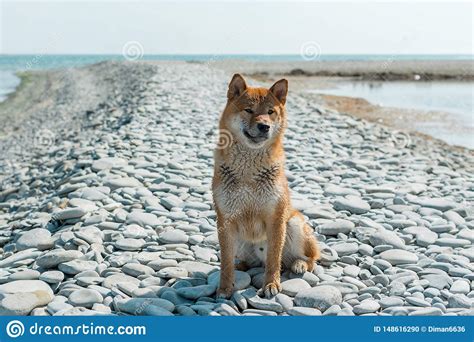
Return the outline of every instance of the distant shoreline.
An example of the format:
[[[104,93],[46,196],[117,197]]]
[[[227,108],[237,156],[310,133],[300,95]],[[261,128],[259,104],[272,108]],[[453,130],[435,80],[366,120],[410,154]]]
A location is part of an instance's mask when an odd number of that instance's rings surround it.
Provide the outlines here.
[[[260,82],[270,84],[280,78],[285,77],[290,81],[290,89],[302,92],[319,89],[323,94],[325,89],[332,89],[340,82],[390,82],[395,81],[428,83],[432,81],[441,82],[466,82],[470,83],[474,81],[474,61],[390,61],[384,64],[380,61],[338,62],[271,62],[215,63],[220,67],[228,71],[238,70]],[[382,106],[377,105],[349,93],[345,95],[331,95],[313,94],[314,101],[339,112],[347,113],[355,117],[373,122],[380,123],[393,128],[413,133],[429,139],[436,139],[448,146],[456,146],[472,151],[472,144],[448,143],[431,133],[423,132],[418,126],[434,123],[445,126],[447,132],[464,137],[468,136],[472,128],[461,126],[448,111],[434,109],[428,110]]]
[[[256,74],[271,75],[276,73],[291,76],[350,77],[357,77],[361,79],[384,80],[412,80],[419,76],[419,81],[452,79],[461,80],[474,80],[474,57],[470,55],[337,55],[322,54],[318,55],[242,55],[238,54],[232,55],[204,54],[170,55],[148,55],[138,56],[135,60],[146,61],[181,62],[204,64],[209,66],[227,69],[229,66],[237,70],[242,70],[249,74]],[[24,71],[25,70],[58,69],[88,65],[106,61],[127,61],[126,56],[117,55],[13,55],[0,54],[0,70]]]
[[[277,61],[273,62],[255,61],[242,61],[238,63],[231,61],[222,62],[217,60],[214,64],[225,69],[238,67],[250,76],[259,77],[271,77],[276,75],[287,76],[330,77],[349,77],[361,80],[388,81],[401,80],[431,81],[436,80],[449,80],[474,81],[474,60],[404,60],[382,59],[380,60],[350,61],[323,61],[319,60],[300,62],[294,62],[290,61],[286,62]]]
[[[455,134],[462,134],[464,137],[471,128],[465,127],[461,127],[459,123],[455,121],[452,113],[440,110],[432,109],[432,110],[412,108],[403,108],[394,106],[380,105],[374,103],[367,99],[356,96],[356,94],[340,95],[329,94],[330,92],[325,93],[324,89],[332,89],[337,87],[338,83],[365,82],[362,80],[346,77],[289,76],[275,74],[271,76],[267,76],[262,74],[252,76],[259,82],[264,82],[269,84],[281,77],[286,77],[290,83],[290,91],[302,93],[313,101],[335,111],[348,114],[354,117],[379,124],[412,134],[416,135],[428,140],[436,140],[450,148],[463,149],[474,152],[473,148],[467,146],[454,143],[450,143],[430,133],[424,132],[418,129],[418,125],[433,123],[441,123]],[[436,82],[449,82],[453,80],[444,80]],[[317,92],[311,91],[313,90],[320,90]]]
[[[144,55],[140,60],[145,62],[190,63],[204,64],[212,68],[224,69],[230,73],[241,72],[258,79],[267,79],[278,75],[286,77],[317,77],[330,79],[336,77],[353,78],[357,80],[386,81],[414,80],[422,82],[439,80],[474,81],[474,61],[472,56],[464,55],[327,55],[316,56],[313,60],[302,60],[302,55]],[[32,70],[59,70],[71,67],[80,67],[106,61],[124,61],[124,56],[116,55],[10,55],[2,54],[0,58],[0,70],[14,73]],[[0,80],[0,89],[4,86]],[[9,92],[3,95],[8,97]]]
[[[350,79],[339,75],[359,74],[358,78],[351,79],[363,80],[374,76],[381,66],[368,61],[354,63],[336,62],[250,62],[231,60],[226,61],[215,61],[207,65],[211,68],[222,69],[230,74],[237,72],[241,72],[258,80],[269,83],[279,77],[286,77],[290,80],[292,89],[302,90],[317,86],[319,88],[332,87],[334,80]],[[398,129],[414,132],[416,119],[423,121],[428,119],[420,110],[410,110],[377,106],[367,101],[349,96],[334,96],[316,95],[317,101],[334,110],[345,112],[359,118],[383,124]],[[410,80],[410,76],[415,72],[424,72],[433,75],[433,79],[446,81],[455,79],[469,81],[474,80],[474,61],[428,62],[398,61],[386,65],[385,72],[395,75],[399,75],[405,80]],[[26,99],[41,99],[37,89],[33,86],[26,87],[29,78],[37,78],[36,82],[50,82],[51,73],[47,72],[44,78],[38,75],[43,72],[34,71],[18,74],[22,81],[13,92],[8,95],[7,99],[0,103],[0,114],[3,119],[10,120],[8,126],[23,120],[20,108],[27,107]],[[18,103],[19,99],[15,99],[20,90],[26,88],[35,96],[24,96],[16,111],[12,109],[10,102]],[[294,66],[300,68],[303,64],[308,71],[303,73],[291,71]],[[395,120],[393,113],[404,118],[403,120]],[[63,68],[54,70],[53,74],[62,72]],[[330,76],[311,76],[319,73]],[[166,63],[184,63],[176,61],[166,61]],[[465,77],[460,77],[466,69]],[[385,78],[385,82],[395,80]],[[144,63],[161,63],[145,61]],[[430,136],[421,133],[425,138]],[[381,79],[370,79],[376,81]],[[447,146],[457,146],[448,144]]]

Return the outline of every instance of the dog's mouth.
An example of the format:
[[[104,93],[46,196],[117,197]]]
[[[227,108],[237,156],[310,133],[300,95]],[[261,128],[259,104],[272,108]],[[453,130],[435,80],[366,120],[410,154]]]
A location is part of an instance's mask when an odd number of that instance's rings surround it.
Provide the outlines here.
[[[246,138],[250,140],[252,142],[256,144],[260,143],[264,141],[268,138],[268,134],[260,135],[262,134],[260,134],[256,136],[252,136],[247,130],[243,129],[243,132]]]

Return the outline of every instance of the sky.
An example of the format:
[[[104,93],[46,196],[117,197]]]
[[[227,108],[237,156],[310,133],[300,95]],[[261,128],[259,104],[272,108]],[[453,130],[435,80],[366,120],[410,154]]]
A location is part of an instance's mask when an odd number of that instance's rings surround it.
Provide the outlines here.
[[[339,1],[323,2],[229,1],[213,2],[191,1],[177,1],[173,2],[134,0],[124,1],[44,1],[0,0],[0,54],[121,54],[126,44],[136,43],[145,54],[299,54],[308,46],[323,54],[473,54],[473,1],[460,2],[400,1],[395,2]]]

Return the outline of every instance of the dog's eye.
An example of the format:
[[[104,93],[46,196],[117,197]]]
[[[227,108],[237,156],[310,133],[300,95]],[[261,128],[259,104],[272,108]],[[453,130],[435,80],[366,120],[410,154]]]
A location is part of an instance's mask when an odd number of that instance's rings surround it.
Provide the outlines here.
[[[252,114],[253,112],[253,110],[249,108],[247,108],[244,110],[248,113]]]
[[[274,113],[274,110],[270,109],[269,111],[268,109],[268,114],[270,115]]]

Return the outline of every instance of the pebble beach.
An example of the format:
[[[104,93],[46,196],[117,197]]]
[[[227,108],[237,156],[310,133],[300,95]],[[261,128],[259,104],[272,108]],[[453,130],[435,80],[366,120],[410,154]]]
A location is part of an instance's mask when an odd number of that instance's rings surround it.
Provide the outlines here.
[[[294,205],[306,216],[321,247],[322,257],[314,271],[299,275],[282,270],[282,292],[271,299],[258,297],[257,290],[263,285],[263,267],[236,272],[235,291],[230,300],[215,299],[219,278],[219,249],[211,190],[213,154],[218,134],[218,118],[225,105],[227,86],[233,72],[201,63],[171,62],[104,62],[90,66],[52,71],[32,71],[25,75],[18,91],[0,105],[0,307],[0,315],[138,315],[291,316],[334,315],[474,315],[474,151],[453,147],[434,139],[427,139],[326,108],[311,94],[290,88],[288,100],[288,126],[285,141],[287,175]]]

